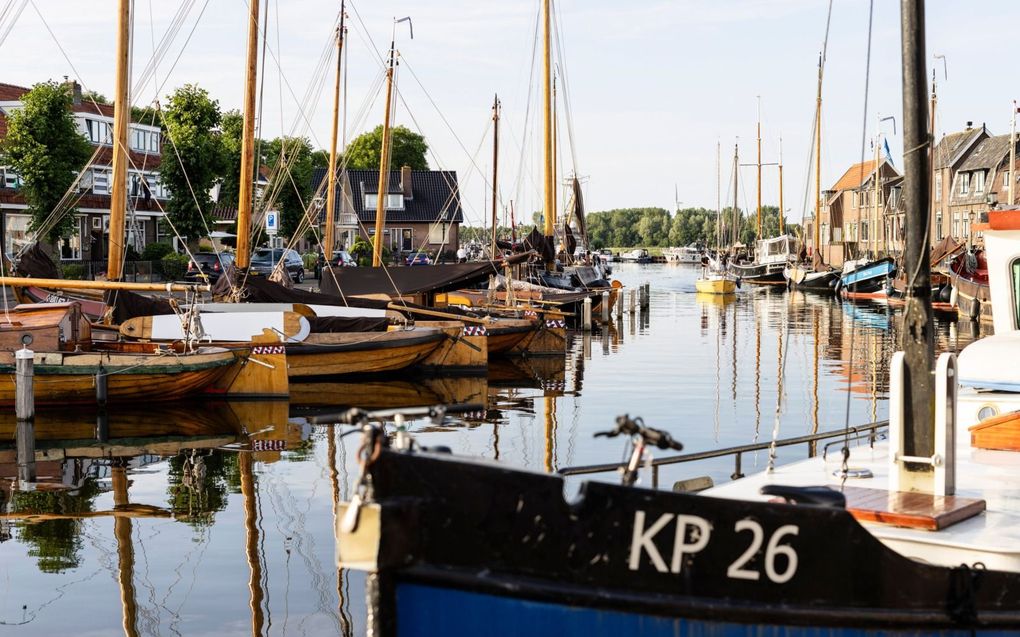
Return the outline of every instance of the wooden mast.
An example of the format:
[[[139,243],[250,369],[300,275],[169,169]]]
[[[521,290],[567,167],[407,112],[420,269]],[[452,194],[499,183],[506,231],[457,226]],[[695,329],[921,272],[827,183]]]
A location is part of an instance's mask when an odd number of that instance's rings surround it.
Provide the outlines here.
[[[330,142],[330,156],[329,160],[324,239],[323,251],[327,267],[332,262],[335,244],[335,207],[337,148],[337,142],[339,134],[339,119],[341,84],[341,72],[343,47],[345,27],[345,1],[341,0],[340,23],[336,33],[337,51],[336,76],[335,80],[332,131]]]
[[[259,0],[249,0],[249,11],[246,68],[241,155],[237,225],[237,246],[235,263],[238,269],[243,270],[249,266],[251,248],[251,234],[254,180],[254,140],[256,97],[256,74],[258,54],[257,46],[258,38]]]
[[[757,212],[757,238],[762,238],[761,195],[761,178],[762,172],[761,149],[761,130],[760,107],[760,96],[758,96],[757,121]]]
[[[555,189],[553,173],[554,155],[553,157],[552,88],[551,53],[551,16],[550,5],[552,0],[543,0],[542,7],[543,42],[543,126],[544,202],[544,229],[543,233],[547,241],[554,245],[555,217]],[[552,270],[555,266],[555,255],[552,261],[546,263],[547,270]]]
[[[1015,99],[1012,104],[1011,117],[1010,147],[1009,164],[1007,176],[1008,182],[1008,196],[1007,207],[1011,209],[1014,205],[1014,176],[1016,135],[1016,121],[1017,105]]]
[[[249,605],[251,612],[252,636],[259,636],[263,635],[264,619],[263,602],[265,595],[262,583],[262,568],[259,550],[260,535],[258,527],[257,488],[254,466],[253,452],[245,451],[238,454],[238,465],[240,477],[240,484],[244,505],[245,546],[246,556],[249,567]]]
[[[492,177],[492,194],[491,198],[492,212],[492,223],[490,256],[494,258],[496,254],[497,228],[498,226],[497,207],[498,203],[498,154],[499,134],[500,102],[497,94],[494,98],[494,102],[492,110],[493,127],[493,154]]]
[[[815,182],[816,198],[815,205],[814,238],[814,251],[820,254],[821,247],[820,242],[821,236],[820,229],[822,198],[820,175],[821,167],[821,131],[822,97],[823,64],[821,54],[819,58],[816,106],[816,133]]]
[[[112,281],[118,281],[122,278],[125,249],[125,219],[127,204],[128,131],[130,120],[130,62],[131,42],[130,38],[131,18],[131,0],[118,0],[118,25],[116,67],[116,84],[114,98],[114,117],[111,200],[109,226],[108,265],[107,278]]]
[[[394,37],[391,41],[391,46],[388,66],[386,74],[387,88],[386,94],[384,120],[381,145],[379,175],[377,193],[375,228],[375,233],[373,241],[373,267],[380,267],[382,263],[382,239],[385,223],[386,200],[389,182],[390,146],[390,134],[392,99],[393,80],[395,60],[395,29]]]
[[[880,238],[881,234],[880,229],[882,222],[879,201],[881,193],[880,179],[881,157],[881,152],[880,148],[882,137],[880,132],[876,138],[875,158],[874,195],[874,225],[871,231],[871,243],[874,249],[874,257],[877,259],[880,255]]]
[[[778,166],[779,188],[779,203],[778,226],[779,233],[780,235],[784,234],[785,227],[784,222],[784,215],[785,211],[784,207],[783,188],[783,172],[782,149],[782,139],[780,136],[779,145],[779,159]]]
[[[906,242],[904,250],[904,266],[907,273],[906,303],[901,334],[901,345],[904,355],[905,394],[903,400],[904,423],[903,452],[905,456],[930,457],[934,451],[934,338],[929,262],[926,241],[927,236],[929,156],[928,148],[930,144],[926,109],[924,0],[901,0],[904,145],[904,162],[905,178],[903,188],[906,228]],[[899,462],[901,483],[907,491],[920,488],[932,493],[933,466]]]
[[[734,160],[733,169],[734,173],[733,190],[734,199],[733,202],[733,217],[734,221],[733,240],[734,245],[739,242],[741,222],[738,205],[738,183],[739,161],[738,144],[735,144],[734,151]]]
[[[717,250],[721,247],[722,238],[721,186],[721,142],[717,141],[717,201],[717,222],[715,246]],[[718,254],[715,256],[718,258]]]
[[[118,582],[120,590],[122,610],[122,627],[126,637],[138,636],[136,592],[133,581],[135,558],[132,540],[132,531],[133,523],[130,517],[125,515],[114,515],[114,534],[117,546],[118,572]],[[129,504],[125,459],[117,458],[111,468],[111,482],[114,500],[114,508],[124,507]]]

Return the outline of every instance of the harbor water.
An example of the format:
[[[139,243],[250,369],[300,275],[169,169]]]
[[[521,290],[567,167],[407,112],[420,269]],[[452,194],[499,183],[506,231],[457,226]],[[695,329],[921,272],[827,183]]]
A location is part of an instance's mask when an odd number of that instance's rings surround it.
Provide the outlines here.
[[[104,419],[89,411],[40,411],[36,418],[37,483],[27,490],[16,489],[14,414],[3,415],[0,449],[0,634],[51,635],[71,627],[79,635],[356,635],[364,633],[364,575],[336,569],[333,501],[350,497],[357,480],[357,436],[340,437],[349,427],[310,423],[310,417],[354,405],[377,409],[452,400],[485,405],[459,422],[412,421],[410,428],[419,443],[541,471],[617,461],[623,454],[623,440],[592,437],[611,428],[617,415],[641,416],[648,425],[670,431],[689,453],[770,441],[877,421],[887,417],[888,363],[898,338],[899,311],[880,305],[856,305],[779,288],[745,286],[730,298],[695,294],[697,269],[689,266],[617,264],[614,275],[630,289],[650,284],[649,310],[631,313],[625,298],[623,316],[589,334],[570,333],[567,355],[492,364],[488,378],[409,380],[303,384],[292,388],[291,402],[197,403],[112,410]],[[718,484],[736,470],[733,456],[663,467],[656,479],[661,489],[678,480],[706,475]],[[939,319],[935,345],[939,351],[957,351],[980,335],[977,324]],[[828,453],[837,463],[841,441],[778,448],[777,462],[787,462],[814,453]],[[769,460],[768,450],[742,454],[742,472],[763,471]],[[570,498],[584,479],[616,481],[618,474],[608,472],[567,479],[564,494]],[[648,487],[653,477],[645,470],[642,484]]]

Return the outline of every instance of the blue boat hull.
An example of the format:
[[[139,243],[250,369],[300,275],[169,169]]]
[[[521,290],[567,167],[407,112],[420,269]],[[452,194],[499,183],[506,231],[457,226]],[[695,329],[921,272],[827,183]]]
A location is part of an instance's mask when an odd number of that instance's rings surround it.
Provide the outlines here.
[[[870,263],[840,277],[837,289],[857,293],[873,293],[886,289],[888,282],[894,275],[896,271],[895,262],[890,258],[885,258]]]

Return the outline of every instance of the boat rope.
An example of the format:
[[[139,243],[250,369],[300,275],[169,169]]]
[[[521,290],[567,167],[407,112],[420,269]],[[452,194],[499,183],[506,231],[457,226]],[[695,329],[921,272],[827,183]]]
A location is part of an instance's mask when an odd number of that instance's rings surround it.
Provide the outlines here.
[[[8,0],[2,12],[0,12],[0,45],[1,47],[13,29],[25,8],[29,0]],[[20,5],[15,9],[16,4]]]
[[[869,0],[869,12],[867,36],[867,48],[865,69],[864,96],[860,162],[862,172],[867,143],[868,100],[869,94],[870,70],[873,22],[874,0]],[[842,452],[843,458],[840,474],[841,488],[844,486],[849,474],[850,414],[850,409],[852,397],[853,383],[848,381],[846,388],[846,401],[844,413],[844,436]],[[851,320],[849,344],[848,379],[852,381],[854,365],[855,353],[856,322]],[[877,176],[878,167],[876,164],[875,168]]]

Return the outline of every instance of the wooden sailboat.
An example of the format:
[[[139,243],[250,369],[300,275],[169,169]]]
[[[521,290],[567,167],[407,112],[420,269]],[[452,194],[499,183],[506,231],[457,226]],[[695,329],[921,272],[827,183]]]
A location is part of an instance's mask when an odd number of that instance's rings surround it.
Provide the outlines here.
[[[761,159],[761,125],[759,108],[757,127],[757,208],[756,239],[754,255],[752,260],[735,258],[728,263],[728,270],[742,281],[755,284],[785,284],[783,273],[790,256],[789,237],[785,234],[767,239],[763,235],[761,193],[761,173],[763,165]],[[736,208],[736,185],[734,204]],[[780,210],[780,219],[783,211]]]
[[[824,458],[813,458],[694,494],[630,487],[642,455],[639,449],[624,470],[625,485],[585,482],[576,498],[564,500],[564,479],[445,455],[388,450],[382,429],[367,428],[366,442],[381,450],[364,469],[373,485],[335,512],[339,566],[367,571],[367,633],[386,636],[418,634],[621,634],[641,636],[719,634],[803,636],[1015,634],[1020,621],[1020,553],[1013,538],[1020,514],[1016,505],[1018,465],[1011,456],[967,452],[955,442],[956,361],[951,353],[933,361],[933,318],[927,300],[928,271],[923,231],[927,209],[927,156],[916,152],[906,156],[907,269],[916,273],[908,302],[919,329],[905,330],[904,351],[892,359],[890,442],[847,449],[847,461],[834,477]],[[903,0],[905,146],[918,147],[925,141],[923,1]],[[627,435],[636,446],[679,447],[669,435],[623,416],[607,435]],[[874,468],[868,479],[849,476],[849,462]]]
[[[696,292],[706,294],[733,294],[736,289],[736,281],[717,260],[707,256],[702,258],[702,274],[695,282]],[[721,170],[720,151],[719,145],[717,144],[717,253],[718,251],[722,225],[721,222],[722,215],[721,208],[721,183],[719,174]]]
[[[806,263],[790,264],[784,271],[784,277],[791,288],[823,293],[832,293],[839,275],[838,271],[826,265],[821,250],[821,220],[822,194],[820,177],[821,167],[821,127],[822,105],[822,84],[827,45],[827,37],[819,59],[816,103],[815,126],[815,200],[813,228],[813,239],[812,262],[810,266]]]

